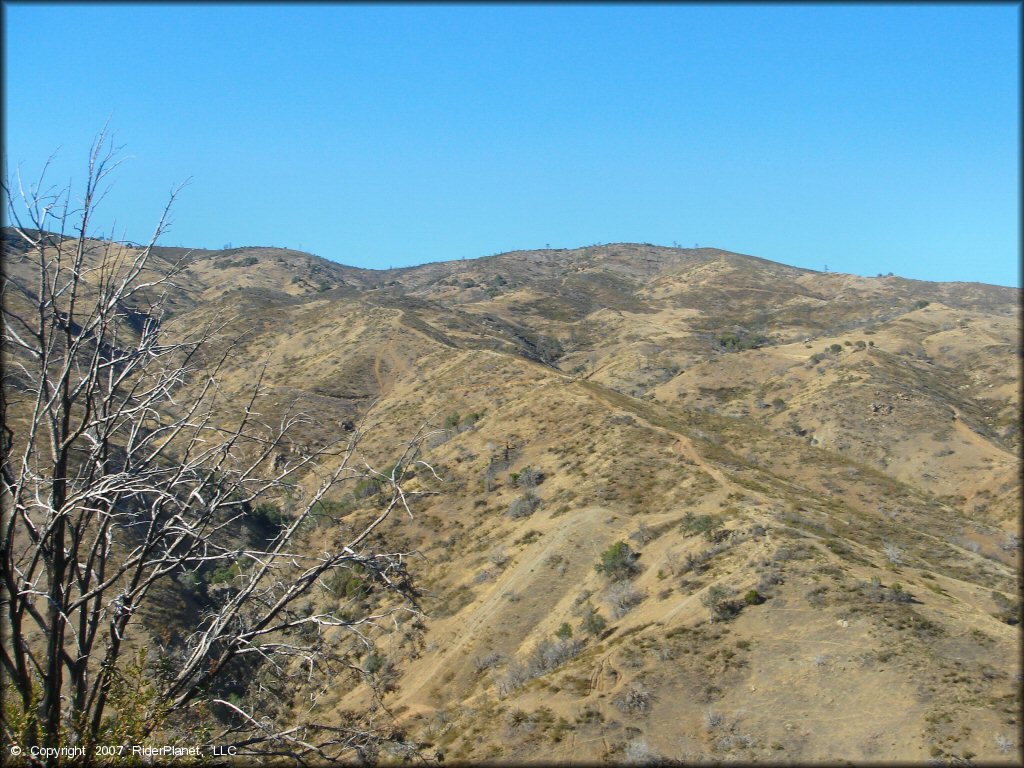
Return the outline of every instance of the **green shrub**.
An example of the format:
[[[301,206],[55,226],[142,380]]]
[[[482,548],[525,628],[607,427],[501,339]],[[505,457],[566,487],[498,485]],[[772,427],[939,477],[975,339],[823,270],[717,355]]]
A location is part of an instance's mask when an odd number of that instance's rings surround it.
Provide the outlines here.
[[[368,595],[373,587],[364,575],[365,571],[361,566],[356,565],[349,568],[339,568],[332,571],[323,581],[324,586],[328,592],[338,597],[349,600],[354,599],[359,599]]]
[[[583,616],[580,629],[588,634],[595,636],[603,632],[607,625],[606,621],[594,607],[588,604],[583,611]]]
[[[752,334],[745,332],[741,332],[737,334],[726,334],[720,335],[715,338],[715,342],[722,348],[728,351],[740,351],[760,348],[770,341],[767,336],[759,334]]]
[[[367,656],[363,664],[363,670],[367,673],[372,675],[384,668],[386,661],[385,657],[379,654],[375,651],[371,651]]]
[[[755,589],[751,589],[744,595],[744,602],[748,605],[759,605],[765,602],[765,598]]]
[[[364,478],[357,483],[352,492],[355,499],[365,499],[375,494],[379,494],[381,490],[381,482],[376,478]]]
[[[344,517],[351,513],[353,507],[352,498],[347,495],[344,499],[338,500],[334,500],[322,499],[313,505],[310,515],[313,519],[314,524],[318,526],[328,524],[336,520]]]
[[[229,566],[215,569],[210,574],[208,581],[209,584],[213,585],[232,581],[240,574],[241,570],[238,563],[234,563]]]
[[[722,521],[714,516],[705,514],[695,516],[691,512],[687,512],[681,523],[682,529],[688,534],[703,534],[708,540],[712,540],[717,532],[723,527]]]
[[[596,570],[614,580],[622,580],[630,578],[640,571],[639,567],[636,563],[637,556],[625,542],[620,541],[607,548],[601,555],[601,561],[595,566]]]
[[[556,630],[555,634],[559,639],[566,640],[572,637],[573,633],[571,626],[567,622],[563,622],[561,626]]]

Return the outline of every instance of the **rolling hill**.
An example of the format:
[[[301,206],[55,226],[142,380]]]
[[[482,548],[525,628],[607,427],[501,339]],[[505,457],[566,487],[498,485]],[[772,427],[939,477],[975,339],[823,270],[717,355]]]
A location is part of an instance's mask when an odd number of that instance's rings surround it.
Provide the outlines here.
[[[402,440],[425,424],[437,429],[424,456],[440,478],[416,477],[410,483],[439,492],[421,501],[413,518],[388,521],[406,546],[423,595],[423,622],[376,638],[390,675],[386,705],[424,752],[451,761],[578,762],[669,760],[764,762],[1006,760],[1015,757],[1020,705],[1020,290],[1004,287],[814,272],[722,250],[611,244],[568,250],[525,251],[383,271],[350,268],[293,250],[252,247],[218,251],[157,250],[165,265],[184,258],[164,331],[172,337],[216,320],[235,341],[220,381],[225,393],[242,394],[264,365],[272,408],[296,407],[315,416],[301,438],[313,447],[364,416],[370,423],[363,449],[368,462],[385,466]],[[366,690],[339,687],[318,704],[324,714],[366,701]],[[338,500],[367,511],[375,500],[352,495]],[[18,248],[4,233],[7,255]]]

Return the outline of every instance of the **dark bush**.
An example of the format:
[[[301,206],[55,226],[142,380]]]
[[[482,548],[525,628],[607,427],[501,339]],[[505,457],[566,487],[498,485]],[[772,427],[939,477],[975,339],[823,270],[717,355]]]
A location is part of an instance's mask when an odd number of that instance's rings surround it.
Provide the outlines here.
[[[263,503],[252,509],[249,515],[252,520],[263,527],[274,530],[284,526],[287,522],[287,518],[275,504],[271,503]]]

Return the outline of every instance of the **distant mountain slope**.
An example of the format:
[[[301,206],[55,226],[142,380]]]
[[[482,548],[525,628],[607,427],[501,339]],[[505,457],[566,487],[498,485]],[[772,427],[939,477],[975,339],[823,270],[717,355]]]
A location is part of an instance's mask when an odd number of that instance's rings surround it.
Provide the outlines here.
[[[401,442],[425,424],[436,429],[424,458],[437,474],[421,470],[409,487],[437,491],[395,526],[423,591],[424,624],[373,638],[391,670],[386,705],[401,719],[408,738],[450,760],[531,762],[652,760],[772,762],[1007,760],[1020,709],[1020,290],[1003,287],[813,272],[727,251],[614,244],[577,249],[529,251],[383,271],[352,268],[289,249],[157,250],[161,266],[185,258],[164,330],[173,337],[217,321],[232,352],[220,377],[226,401],[248,389],[264,369],[270,395],[260,415],[271,422],[290,407],[310,414],[294,450],[317,446],[367,415],[366,461],[387,467]],[[4,268],[18,277],[23,293],[4,300],[30,301],[33,288],[6,230]],[[357,518],[374,512],[372,494],[337,498]],[[607,565],[620,542],[635,556],[615,579]],[[338,688],[318,717],[367,695]]]

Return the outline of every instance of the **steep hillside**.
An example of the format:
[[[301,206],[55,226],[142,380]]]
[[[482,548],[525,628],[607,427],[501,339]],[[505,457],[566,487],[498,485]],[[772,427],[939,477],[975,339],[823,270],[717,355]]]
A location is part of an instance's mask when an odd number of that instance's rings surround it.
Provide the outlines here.
[[[411,487],[437,492],[419,502],[414,517],[388,521],[408,550],[422,593],[423,627],[376,635],[375,659],[387,659],[387,706],[426,753],[451,760],[566,761],[640,760],[829,761],[1007,760],[1016,748],[1020,702],[1020,291],[1008,288],[812,272],[726,251],[615,244],[568,250],[521,252],[379,272],[346,267],[295,251],[261,248],[157,253],[163,262],[183,261],[165,331],[172,337],[221,323],[219,350],[231,345],[220,383],[230,402],[262,375],[269,394],[263,416],[272,421],[290,407],[311,414],[293,449],[307,450],[368,419],[362,459],[387,467],[404,441],[425,425],[435,429]],[[319,715],[365,700],[366,691],[338,686]],[[333,500],[358,516],[373,514],[374,495],[354,493]]]

